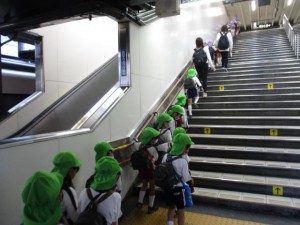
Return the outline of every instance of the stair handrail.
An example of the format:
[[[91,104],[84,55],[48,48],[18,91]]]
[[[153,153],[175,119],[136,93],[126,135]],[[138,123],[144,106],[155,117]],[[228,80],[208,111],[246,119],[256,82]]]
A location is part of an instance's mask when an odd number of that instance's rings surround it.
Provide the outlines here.
[[[287,36],[294,52],[297,58],[298,60],[299,58],[300,39],[300,35],[299,34],[295,34],[294,30],[288,19],[288,18],[284,13],[283,18],[283,27],[285,30]]]

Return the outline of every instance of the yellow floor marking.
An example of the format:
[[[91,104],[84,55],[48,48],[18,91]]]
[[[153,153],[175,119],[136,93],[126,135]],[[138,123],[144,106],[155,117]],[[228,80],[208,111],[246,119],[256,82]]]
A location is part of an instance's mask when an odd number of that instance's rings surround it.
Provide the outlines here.
[[[167,209],[165,208],[161,208],[156,212],[152,214],[147,214],[147,208],[145,205],[142,209],[134,209],[130,214],[126,216],[120,221],[119,225],[166,225]],[[253,222],[234,219],[223,217],[208,215],[197,213],[185,212],[185,225],[264,225],[262,224]],[[177,225],[177,218],[174,219],[175,225]]]

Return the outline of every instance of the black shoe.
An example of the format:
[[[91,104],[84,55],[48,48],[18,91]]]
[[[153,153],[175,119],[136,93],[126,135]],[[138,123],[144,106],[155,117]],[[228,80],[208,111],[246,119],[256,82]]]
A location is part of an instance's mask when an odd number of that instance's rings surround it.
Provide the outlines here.
[[[155,206],[151,207],[148,206],[148,214],[151,214],[158,210],[158,207]]]
[[[143,204],[138,202],[137,204],[136,202],[136,206],[139,210],[140,209],[143,207]]]

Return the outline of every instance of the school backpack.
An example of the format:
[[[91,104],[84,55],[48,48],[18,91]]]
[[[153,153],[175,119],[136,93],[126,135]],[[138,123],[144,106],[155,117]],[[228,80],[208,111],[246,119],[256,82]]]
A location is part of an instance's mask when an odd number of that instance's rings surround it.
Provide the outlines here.
[[[97,212],[97,206],[106,199],[112,194],[113,194],[113,191],[111,190],[107,192],[97,200],[96,199],[101,195],[99,194],[94,197],[92,195],[90,188],[88,188],[86,189],[88,197],[90,200],[90,202],[85,209],[78,217],[74,225],[105,225],[107,224],[105,219],[101,214]]]
[[[130,159],[132,167],[135,170],[144,170],[151,167],[150,166],[151,162],[149,158],[149,154],[150,154],[146,148],[141,144],[139,150],[136,151],[132,154]]]
[[[168,154],[166,162],[161,163],[155,167],[154,173],[155,185],[164,189],[172,189],[174,185],[176,185],[179,181],[179,180],[176,176],[176,174],[172,164],[172,160],[173,161],[178,159],[182,157],[179,156],[172,158],[172,156]]]
[[[184,81],[184,89],[191,89],[196,88],[196,81],[192,78],[186,78]]]
[[[198,49],[194,49],[195,53],[194,51],[193,58],[193,62],[195,66],[196,67],[200,67],[207,63],[207,56],[204,50],[202,49],[204,48],[200,48]]]
[[[227,32],[224,34],[223,35],[220,31],[221,36],[218,43],[218,48],[221,50],[225,50],[229,48],[229,41],[227,36]]]

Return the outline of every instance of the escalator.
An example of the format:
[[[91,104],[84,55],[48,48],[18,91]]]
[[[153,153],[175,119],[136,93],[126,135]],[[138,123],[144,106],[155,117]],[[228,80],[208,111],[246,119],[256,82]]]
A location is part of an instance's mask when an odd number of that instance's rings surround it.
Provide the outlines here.
[[[20,130],[8,138],[50,133],[71,130],[82,128],[90,128],[97,121],[107,113],[108,108],[113,106],[120,98],[126,90],[119,87],[118,56],[116,55],[109,60],[88,77],[82,81],[40,114],[32,121]]]

